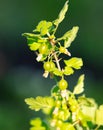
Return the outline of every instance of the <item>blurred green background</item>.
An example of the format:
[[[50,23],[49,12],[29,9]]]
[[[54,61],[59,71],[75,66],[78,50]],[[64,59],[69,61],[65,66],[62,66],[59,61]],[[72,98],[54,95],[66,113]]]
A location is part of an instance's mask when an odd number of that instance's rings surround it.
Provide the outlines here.
[[[49,21],[53,20],[57,18],[58,14],[65,2],[65,0],[21,0],[0,0],[0,130],[29,130],[29,120],[33,117],[37,116],[41,113],[36,113],[28,109],[27,105],[24,102],[24,98],[28,97],[40,95],[49,95],[49,91],[54,84],[54,81],[48,79],[44,79],[42,76],[43,72],[41,63],[36,63],[35,54],[29,50],[26,43],[26,39],[20,35],[25,32],[31,32],[35,27],[40,20],[45,20]],[[70,29],[77,24],[80,28],[78,36],[70,48],[70,52],[71,52],[73,56],[81,57],[84,62],[84,66],[81,71],[75,73],[75,75],[68,78],[68,81],[70,85],[70,90],[76,83],[77,79],[81,73],[85,73],[85,92],[87,96],[95,98],[98,103],[99,104],[103,103],[103,57],[102,59],[103,53],[103,0],[70,0],[69,10],[66,15],[66,17],[64,21],[61,25],[56,35],[59,37],[60,36],[69,29]]]

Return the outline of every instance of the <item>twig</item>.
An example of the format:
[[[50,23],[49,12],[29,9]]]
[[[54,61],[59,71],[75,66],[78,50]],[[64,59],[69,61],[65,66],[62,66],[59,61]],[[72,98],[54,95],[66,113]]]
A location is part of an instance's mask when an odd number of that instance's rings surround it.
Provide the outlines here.
[[[54,55],[53,53],[57,66],[60,71],[61,71],[61,66],[60,68],[59,60],[55,52]],[[50,42],[52,46],[54,46],[56,42],[55,41],[54,39],[51,39]]]
[[[94,129],[97,130],[99,129],[97,128],[101,127],[99,125]]]
[[[58,58],[56,54],[54,54],[54,57],[58,68],[61,72],[61,69]]]

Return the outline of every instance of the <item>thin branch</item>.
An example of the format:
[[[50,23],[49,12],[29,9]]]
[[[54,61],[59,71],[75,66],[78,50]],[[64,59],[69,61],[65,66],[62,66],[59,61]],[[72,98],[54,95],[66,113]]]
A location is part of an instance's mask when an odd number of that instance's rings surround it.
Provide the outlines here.
[[[98,130],[100,126],[99,125],[94,129],[97,130]]]
[[[54,57],[58,68],[61,72],[61,69],[58,58],[55,52]]]
[[[59,70],[61,71],[61,66],[60,68],[59,60],[56,53],[52,54],[54,55],[55,61]],[[50,42],[53,47],[55,44],[55,40],[53,39],[51,39]]]
[[[78,120],[74,122],[73,125],[74,127],[75,125],[80,123],[80,120]]]

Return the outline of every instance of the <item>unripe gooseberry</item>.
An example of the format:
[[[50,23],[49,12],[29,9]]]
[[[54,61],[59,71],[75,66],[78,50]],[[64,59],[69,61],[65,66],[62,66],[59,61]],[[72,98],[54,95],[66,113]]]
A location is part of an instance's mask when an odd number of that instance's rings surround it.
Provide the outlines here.
[[[53,63],[51,60],[50,64],[51,68],[50,67],[51,72],[55,67],[54,61]]]
[[[68,84],[66,80],[65,79],[61,79],[58,84],[58,85],[60,89],[61,90],[65,90],[68,86]]]
[[[50,61],[48,61],[44,63],[43,67],[45,70],[50,72],[51,71],[55,68],[55,66],[54,62]]]

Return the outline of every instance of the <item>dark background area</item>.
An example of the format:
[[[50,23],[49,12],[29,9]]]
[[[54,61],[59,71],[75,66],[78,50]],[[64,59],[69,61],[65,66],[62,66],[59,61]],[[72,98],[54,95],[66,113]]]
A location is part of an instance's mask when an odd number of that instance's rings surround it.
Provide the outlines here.
[[[36,113],[33,111],[29,110],[27,106],[23,100],[27,97],[34,97],[38,95],[48,95],[51,88],[55,83],[51,80],[42,78],[43,71],[41,63],[36,63],[35,57],[34,53],[30,51],[26,43],[26,39],[20,35],[25,32],[31,32],[33,30],[40,20],[44,20],[51,21],[57,18],[58,14],[65,2],[65,0],[22,0],[0,0],[0,130],[29,130],[29,120],[33,117],[37,116],[41,113]],[[56,36],[61,36],[68,30],[72,28],[73,26],[78,25],[80,29],[77,37],[70,48],[70,52],[71,52],[73,56],[81,57],[84,62],[84,66],[81,71],[75,73],[75,75],[68,78],[71,90],[76,83],[78,77],[81,73],[85,73],[85,92],[87,96],[95,98],[99,105],[103,103],[103,57],[102,59],[103,53],[103,0],[70,0],[69,9],[63,22],[59,27]]]

